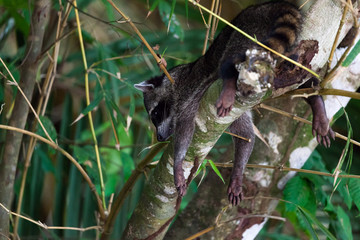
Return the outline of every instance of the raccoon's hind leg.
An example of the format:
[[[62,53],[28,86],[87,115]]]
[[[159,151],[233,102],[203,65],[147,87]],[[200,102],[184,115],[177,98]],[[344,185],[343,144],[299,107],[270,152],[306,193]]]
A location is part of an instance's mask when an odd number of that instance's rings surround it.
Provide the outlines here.
[[[329,125],[329,121],[327,117],[324,102],[322,96],[316,95],[315,96],[311,96],[307,98],[305,98],[305,101],[311,106],[313,114],[312,129],[313,136],[316,137],[317,140],[319,144],[323,144],[326,147],[330,147],[330,142],[331,142],[330,138],[335,139],[335,134]],[[311,78],[311,79],[301,86],[298,88],[306,88],[313,87],[318,85],[318,80],[315,78]]]
[[[243,137],[250,139],[250,142],[234,137],[233,138],[234,145],[235,149],[234,163],[229,185],[227,190],[229,202],[233,205],[238,205],[243,198],[242,188],[243,182],[243,177],[244,169],[252,152],[254,144],[255,139],[255,135],[253,130],[252,121],[251,117],[249,116],[250,112],[246,112],[239,118],[233,122],[229,128],[230,132]]]

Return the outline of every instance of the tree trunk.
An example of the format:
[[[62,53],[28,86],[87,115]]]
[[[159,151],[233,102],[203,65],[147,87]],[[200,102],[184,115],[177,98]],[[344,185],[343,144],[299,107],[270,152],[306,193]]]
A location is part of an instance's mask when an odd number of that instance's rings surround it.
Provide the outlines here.
[[[28,99],[31,100],[33,93],[39,65],[39,56],[41,53],[43,38],[49,16],[49,12],[51,5],[51,1],[47,0],[37,0],[35,4],[32,16],[31,25],[24,60],[20,68],[20,78],[19,85]],[[15,174],[17,167],[19,152],[22,141],[22,134],[12,131],[7,131],[6,134],[5,145],[3,155],[0,162],[0,202],[10,210],[13,194]],[[18,91],[16,96],[14,109],[8,125],[19,128],[24,129],[29,111],[29,107],[21,93]],[[0,233],[4,235],[0,237],[2,238],[9,235],[9,216],[2,208],[0,211]]]

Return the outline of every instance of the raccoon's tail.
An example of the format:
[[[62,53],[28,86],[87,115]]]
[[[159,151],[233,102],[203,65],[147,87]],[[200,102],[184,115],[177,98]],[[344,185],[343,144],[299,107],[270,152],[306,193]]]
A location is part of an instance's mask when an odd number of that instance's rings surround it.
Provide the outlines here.
[[[276,13],[277,17],[275,18],[274,27],[270,33],[268,38],[265,42],[266,45],[280,53],[283,53],[289,50],[289,49],[295,42],[299,33],[302,22],[302,17],[300,13],[294,6],[290,5],[286,7],[281,9],[281,11]]]

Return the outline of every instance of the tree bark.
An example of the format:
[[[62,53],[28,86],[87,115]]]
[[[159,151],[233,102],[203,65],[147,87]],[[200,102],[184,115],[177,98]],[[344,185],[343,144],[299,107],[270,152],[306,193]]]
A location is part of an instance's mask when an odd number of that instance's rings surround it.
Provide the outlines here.
[[[163,239],[171,221],[174,217],[178,208],[177,194],[173,183],[172,158],[172,144],[170,144],[161,159],[146,187],[139,203],[133,214],[123,235],[123,239]],[[268,149],[261,141],[257,141],[250,163],[272,165],[289,164],[290,167],[301,168],[317,144],[311,133],[311,126],[302,127],[302,124],[273,113],[268,113],[258,122],[258,127],[271,144]],[[192,160],[202,161],[222,133],[233,120],[262,100],[261,94],[241,106],[237,105],[231,116],[220,119],[216,118],[214,104],[220,91],[220,84],[214,84],[203,98],[196,120],[196,130],[183,167],[188,177],[193,166]],[[181,239],[202,230],[206,226],[211,226],[215,224],[215,219],[227,203],[225,191],[228,185],[216,184],[210,178],[207,184],[202,184],[198,194],[188,208],[181,214],[169,233],[168,239]],[[300,39],[311,40],[316,39],[319,43],[319,52],[312,61],[313,70],[318,70],[325,65],[343,12],[340,3],[327,0],[318,0],[306,14]],[[267,170],[247,169],[245,182],[246,196],[254,196],[258,194],[265,196],[278,196],[285,184],[296,173],[284,173],[279,170],[275,171]],[[222,226],[204,236],[205,239],[238,239],[246,235],[251,239],[255,237],[267,220],[262,217],[256,218],[245,218]],[[222,220],[232,219],[240,215],[252,213],[271,213],[277,205],[276,201],[256,198],[251,201],[244,201],[245,206],[229,208],[222,216]],[[278,99],[274,101],[274,105],[283,110],[304,115],[306,110],[305,103],[299,105],[297,100],[286,101]],[[353,80],[355,76],[350,74],[349,71],[343,71],[344,76],[331,83],[339,89],[337,82],[347,83],[348,89],[354,91],[360,84]],[[330,117],[339,109],[339,105],[329,104],[331,97],[326,97],[327,112]],[[342,39],[351,25],[348,20],[342,32]],[[207,215],[210,208],[213,212]]]
[[[33,94],[37,73],[39,66],[39,56],[41,53],[42,46],[45,29],[49,16],[49,12],[51,5],[51,1],[47,0],[39,0],[35,2],[31,23],[24,60],[20,68],[20,78],[19,85],[28,99],[31,100]],[[15,174],[19,156],[19,152],[22,140],[22,134],[7,130],[3,155],[0,162],[0,202],[10,210],[13,194]],[[29,111],[29,107],[24,98],[19,92],[17,92],[14,109],[13,111],[8,125],[23,129],[24,129]],[[2,208],[0,211],[0,233],[3,234],[0,238],[3,238],[9,235],[9,216]]]

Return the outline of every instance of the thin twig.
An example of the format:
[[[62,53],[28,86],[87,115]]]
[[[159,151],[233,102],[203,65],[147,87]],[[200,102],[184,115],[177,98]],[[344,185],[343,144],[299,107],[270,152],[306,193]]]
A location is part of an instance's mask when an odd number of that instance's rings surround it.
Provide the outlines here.
[[[347,48],[338,61],[335,67],[331,70],[320,84],[320,85],[322,88],[326,86],[329,82],[333,80],[336,74],[336,72],[345,59],[352,48],[355,44],[357,37],[357,36],[359,33],[359,24],[356,17],[354,15],[354,23],[355,31],[354,35],[355,35],[351,43]],[[353,15],[355,14],[354,11],[351,1],[350,2],[349,0],[347,5],[345,2],[346,6],[349,6],[350,11],[354,14]]]
[[[157,55],[153,50],[141,33],[135,25],[131,20],[131,19],[126,16],[111,0],[107,0],[113,7],[125,20],[125,22],[129,23],[131,27],[139,37],[146,47],[147,47],[151,54],[154,58],[161,69],[165,74],[171,83],[174,83],[174,81],[166,69],[166,68],[159,57]]]
[[[32,219],[19,214],[11,211],[6,208],[1,202],[0,205],[8,214],[21,218],[30,222],[42,228],[49,230],[59,230],[57,229],[68,230],[80,231],[82,232],[90,230],[99,230],[102,228],[99,226],[94,226],[83,228],[70,227],[56,226],[48,226],[45,224],[39,221],[36,221]]]
[[[310,170],[304,169],[293,168],[282,166],[258,165],[260,164],[246,164],[246,168],[256,168],[265,169],[278,170],[284,172],[288,172],[292,171],[297,172],[311,174],[325,176],[335,178],[335,176],[335,175],[331,173],[327,173],[319,171]],[[213,162],[213,163],[216,167],[223,168],[230,168],[234,167],[232,163],[221,163]],[[360,179],[360,175],[349,175],[346,174],[342,175],[337,175],[336,177],[341,178],[353,178]],[[210,163],[207,163],[206,166],[211,166]]]
[[[207,30],[206,33],[204,41],[203,49],[202,54],[203,56],[205,53],[207,48],[207,44],[209,39],[210,28],[212,21],[212,17],[214,16],[210,15],[209,16],[208,21],[206,25]],[[217,0],[212,0],[211,11],[214,11],[215,1]]]
[[[213,19],[213,23],[211,31],[210,40],[213,41],[214,39],[214,35],[215,37],[216,30],[218,26],[219,19],[218,18],[214,18],[216,19]],[[217,15],[220,15],[221,11],[221,9],[222,5],[220,1],[222,0],[216,0],[216,2],[215,11]]]
[[[303,118],[299,117],[295,115],[284,111],[267,105],[261,103],[261,104],[258,105],[258,107],[269,110],[293,119],[304,123],[310,125],[312,125],[312,122]],[[336,137],[346,141],[349,139],[347,137],[336,132],[335,135]],[[355,145],[360,146],[360,143],[352,139],[350,139],[350,142]]]
[[[249,142],[251,142],[251,139],[240,136],[236,134],[230,133],[232,132],[224,131],[224,133],[228,134],[235,137],[243,140]]]
[[[290,97],[288,96],[295,97],[299,97],[306,98],[315,95],[333,95],[347,97],[360,100],[360,93],[348,91],[347,90],[335,89],[325,89],[315,90],[312,88],[305,88],[303,89],[296,89],[288,92],[280,96],[279,97],[279,98],[284,97]]]
[[[342,17],[340,21],[340,24],[337,32],[336,35],[328,60],[328,68],[329,70],[333,59],[334,54],[337,47],[337,45],[340,35],[342,29],[345,22],[345,20],[348,10],[348,5],[345,5],[345,6]]]
[[[0,60],[2,64],[10,76],[11,78],[10,84],[13,85],[15,85],[24,98],[28,105],[31,110],[35,116],[35,117],[39,123],[47,138],[53,143],[55,142],[51,139],[51,138],[44,126],[38,115],[28,99],[25,94],[22,90],[19,85],[16,81],[12,74],[9,70],[7,66],[4,62],[2,58],[0,56]]]

